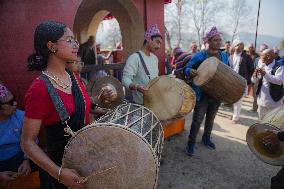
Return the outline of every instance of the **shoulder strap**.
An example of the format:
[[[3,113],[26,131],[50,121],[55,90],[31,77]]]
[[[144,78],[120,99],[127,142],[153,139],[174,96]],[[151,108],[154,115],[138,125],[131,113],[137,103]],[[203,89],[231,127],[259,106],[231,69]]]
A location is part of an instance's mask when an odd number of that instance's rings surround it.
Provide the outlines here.
[[[61,119],[62,123],[67,121],[71,118],[70,117],[64,106],[64,105],[61,99],[57,93],[55,89],[50,81],[46,75],[42,74],[40,77],[45,83],[49,94],[52,100],[54,106],[59,115],[60,119]]]
[[[149,79],[150,79],[150,74],[145,63],[143,58],[140,52],[138,52],[140,51],[136,52],[139,56],[141,62],[145,72]]]

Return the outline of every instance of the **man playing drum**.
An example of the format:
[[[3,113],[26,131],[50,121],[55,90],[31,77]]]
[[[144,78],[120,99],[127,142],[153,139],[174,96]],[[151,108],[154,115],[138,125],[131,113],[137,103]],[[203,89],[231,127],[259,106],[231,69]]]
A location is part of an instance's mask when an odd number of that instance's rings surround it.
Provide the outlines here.
[[[138,104],[143,104],[143,94],[147,93],[148,88],[146,87],[150,80],[158,76],[159,71],[158,68],[158,59],[153,53],[160,48],[162,41],[162,36],[157,26],[158,25],[153,25],[146,31],[144,37],[144,41],[142,49],[137,52],[133,53],[128,59],[124,68],[123,73],[122,83],[128,88],[132,91],[133,101]]]
[[[204,145],[211,149],[215,149],[215,144],[212,142],[210,137],[215,117],[221,102],[220,100],[213,97],[205,92],[199,87],[192,83],[192,87],[196,94],[196,105],[194,110],[190,133],[188,143],[186,149],[187,155],[192,156],[194,153],[194,149],[196,141],[196,137],[199,131],[200,127],[206,113],[205,127],[203,136],[202,141]],[[197,52],[187,64],[185,68],[185,72],[187,76],[191,76],[192,77],[196,76],[196,71],[202,62],[208,58],[213,56],[217,58],[222,62],[227,65],[229,65],[228,60],[228,56],[224,53],[219,50],[221,46],[221,35],[215,26],[205,35],[204,40],[209,45],[208,49]]]

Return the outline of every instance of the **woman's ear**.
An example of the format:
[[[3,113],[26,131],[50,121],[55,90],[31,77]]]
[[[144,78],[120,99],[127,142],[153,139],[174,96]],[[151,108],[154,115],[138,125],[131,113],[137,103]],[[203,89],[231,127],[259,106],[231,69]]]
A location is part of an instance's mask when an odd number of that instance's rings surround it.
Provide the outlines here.
[[[47,43],[47,48],[48,48],[50,52],[55,53],[56,53],[57,49],[56,44],[50,41]]]

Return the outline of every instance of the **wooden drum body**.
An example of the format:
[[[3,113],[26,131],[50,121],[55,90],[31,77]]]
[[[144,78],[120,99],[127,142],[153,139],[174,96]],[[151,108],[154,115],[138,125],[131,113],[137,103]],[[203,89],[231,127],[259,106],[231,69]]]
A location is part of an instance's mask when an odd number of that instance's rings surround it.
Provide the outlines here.
[[[173,77],[165,76],[159,76],[148,83],[149,91],[144,96],[144,105],[148,108],[153,111],[156,116],[161,120],[171,120],[179,119],[185,116],[194,108],[195,104],[195,93],[188,84],[187,84],[182,80]]]
[[[90,189],[94,188],[107,189],[105,188],[122,189],[146,189],[155,188],[157,183],[159,162],[161,154],[163,142],[163,132],[162,127],[157,117],[149,110],[142,106],[134,104],[122,104],[112,111],[108,113],[92,124],[80,130],[71,138],[66,147],[63,160],[63,167],[74,169],[82,176],[87,178],[86,188]]]
[[[284,132],[284,106],[283,106],[276,108],[269,112],[260,122],[255,124],[251,126],[247,132],[246,138],[248,145],[250,149],[258,158],[266,163],[273,165],[284,165],[284,143],[280,141],[280,144],[271,146],[272,145],[266,145],[262,142],[263,138],[269,135],[272,130]]]
[[[197,70],[197,75],[194,79],[194,84],[201,87],[205,91],[209,94],[218,99],[226,103],[232,104],[236,102],[244,95],[246,89],[247,83],[246,85],[246,80],[228,66],[224,64],[214,57],[211,57],[202,62],[202,63]]]

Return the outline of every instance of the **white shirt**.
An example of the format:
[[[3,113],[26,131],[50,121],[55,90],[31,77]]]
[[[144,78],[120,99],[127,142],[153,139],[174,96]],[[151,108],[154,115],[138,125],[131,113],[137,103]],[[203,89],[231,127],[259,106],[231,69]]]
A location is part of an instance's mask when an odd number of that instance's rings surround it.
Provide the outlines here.
[[[279,85],[283,84],[284,80],[284,71],[283,66],[281,66],[276,70],[275,75],[271,75],[271,73],[272,69],[275,64],[275,59],[271,64],[267,65],[266,65],[260,61],[258,63],[258,67],[259,67],[265,70],[266,73],[263,77],[262,86],[259,94],[257,98],[257,104],[260,106],[269,107],[267,108],[272,108],[280,106],[283,104],[283,99],[282,97],[279,101],[275,102],[272,98],[269,91],[269,83],[271,83]],[[253,78],[252,79],[253,82],[257,79]]]
[[[236,53],[234,53],[232,59],[230,63],[233,70],[238,73],[239,71],[240,64],[241,60],[241,56],[242,52],[238,54]]]
[[[123,85],[127,87],[128,88],[131,83],[138,84],[142,84],[146,87],[150,80],[150,79],[153,79],[157,77],[159,73],[158,66],[158,59],[154,54],[150,53],[150,56],[147,56],[143,51],[139,51],[141,54],[143,58],[147,68],[150,74],[150,78],[147,76],[143,66],[137,53],[132,53],[127,60],[125,67],[124,66],[122,81]],[[143,104],[143,94],[137,91],[132,91],[133,98],[134,102],[139,104]]]

